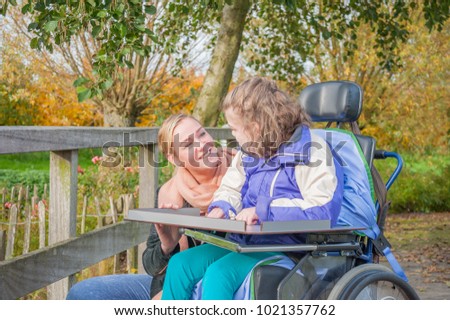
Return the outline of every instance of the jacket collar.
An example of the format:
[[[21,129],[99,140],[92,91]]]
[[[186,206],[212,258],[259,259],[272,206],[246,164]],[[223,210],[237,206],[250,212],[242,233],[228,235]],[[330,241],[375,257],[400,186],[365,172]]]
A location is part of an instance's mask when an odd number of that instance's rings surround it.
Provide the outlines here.
[[[297,127],[290,139],[281,145],[276,154],[267,159],[257,159],[250,156],[245,157],[244,166],[248,165],[250,166],[258,164],[260,170],[269,170],[278,169],[281,165],[290,166],[295,166],[299,164],[303,164],[307,165],[310,161],[311,141],[311,134],[308,126],[302,125]]]

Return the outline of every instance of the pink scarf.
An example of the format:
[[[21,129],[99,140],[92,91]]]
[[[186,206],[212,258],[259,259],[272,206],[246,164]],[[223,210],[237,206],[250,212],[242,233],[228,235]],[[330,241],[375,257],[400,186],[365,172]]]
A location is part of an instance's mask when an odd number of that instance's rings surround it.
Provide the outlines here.
[[[178,167],[175,176],[175,184],[182,197],[192,206],[201,210],[201,212],[205,212],[212,201],[214,193],[218,188],[222,179],[231,163],[233,157],[236,153],[236,150],[225,148],[219,148],[218,153],[222,161],[217,167],[197,169],[197,168],[189,170],[183,167]],[[207,183],[200,183],[199,180],[208,181]]]

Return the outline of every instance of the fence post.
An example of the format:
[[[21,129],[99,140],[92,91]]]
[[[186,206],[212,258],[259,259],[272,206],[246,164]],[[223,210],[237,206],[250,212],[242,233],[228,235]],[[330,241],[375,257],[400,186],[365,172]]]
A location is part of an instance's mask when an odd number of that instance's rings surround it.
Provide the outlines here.
[[[96,211],[97,219],[97,227],[95,228],[99,228],[103,227],[104,223],[103,222],[103,214],[102,216],[99,200],[97,196],[94,197]]]
[[[12,257],[14,253],[14,249],[16,230],[18,215],[18,209],[16,204],[13,204],[10,209],[10,216],[8,230],[8,237],[5,256],[6,259],[12,258]]]
[[[11,189],[11,193],[10,202],[11,204],[14,203],[15,192],[16,188],[13,186]]]
[[[22,186],[20,186],[18,194],[17,205],[18,212],[20,216],[21,208],[21,204],[23,196],[24,190]]]
[[[2,194],[1,211],[4,216],[6,213],[6,211],[4,205],[6,201],[6,188],[3,188],[2,190]]]
[[[0,230],[0,262],[5,260],[6,246],[6,232],[4,230]]]
[[[37,215],[37,207],[39,200],[37,188],[37,185],[35,184],[33,189],[33,195],[31,199],[31,213],[32,217],[36,217]]]
[[[138,268],[138,261],[137,257],[138,253],[138,246],[135,246],[127,250],[127,272],[130,273],[135,273],[135,270],[139,269]],[[123,211],[124,219],[128,218],[128,213],[130,209],[134,209],[134,199],[133,194],[126,194],[124,200],[124,207]]]
[[[49,244],[51,245],[56,243],[76,236],[77,200],[77,177],[78,155],[78,150],[70,150],[66,151],[50,152],[50,185],[49,208]],[[73,281],[73,276],[61,280],[49,286],[47,299],[64,299]]]
[[[45,205],[43,201],[39,201],[38,206],[39,229],[39,249],[44,248],[46,243],[46,210]]]
[[[27,253],[29,252],[31,236],[31,214],[30,205],[29,203],[25,203],[25,224],[24,229],[25,227],[24,233],[24,237],[23,254]]]
[[[158,150],[156,144],[151,144],[147,145],[141,145],[139,152],[139,201],[138,208],[151,208],[155,207],[156,199],[156,193],[158,186]],[[146,243],[139,244],[138,255],[138,273],[145,273],[142,262],[142,254],[146,247]]]
[[[83,234],[85,233],[86,218],[87,210],[87,204],[88,206],[87,199],[87,195],[84,195],[83,198],[82,219],[81,222],[81,228],[80,233]]]
[[[110,208],[110,213],[112,217],[112,223],[115,224],[118,222],[118,214],[117,209],[112,196],[109,196]],[[113,265],[114,263],[113,270],[114,274],[119,273],[120,269],[120,253],[114,256],[114,260]]]

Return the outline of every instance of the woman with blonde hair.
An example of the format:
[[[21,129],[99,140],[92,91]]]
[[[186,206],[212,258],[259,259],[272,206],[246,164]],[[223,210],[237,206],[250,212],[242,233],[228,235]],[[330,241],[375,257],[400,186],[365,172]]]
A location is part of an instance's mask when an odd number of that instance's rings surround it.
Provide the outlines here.
[[[191,116],[183,114],[175,114],[166,119],[159,130],[158,137],[159,149],[168,160],[175,168],[173,176],[158,190],[158,207],[175,209],[188,206],[198,208],[205,213],[213,198],[213,194],[217,189],[230,164],[235,153],[232,149],[216,147],[213,138],[197,120]],[[142,259],[147,275],[137,275],[133,274],[104,276],[87,279],[77,284],[69,291],[67,299],[78,300],[141,300],[153,298],[157,298],[161,290],[168,261],[174,254],[197,245],[195,241],[179,234],[177,227],[154,224],[151,228],[146,250],[144,251]]]

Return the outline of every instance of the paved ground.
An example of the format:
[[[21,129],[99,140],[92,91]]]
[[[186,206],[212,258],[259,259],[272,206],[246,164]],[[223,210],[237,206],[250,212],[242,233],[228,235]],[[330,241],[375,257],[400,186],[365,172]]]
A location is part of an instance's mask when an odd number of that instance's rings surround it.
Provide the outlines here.
[[[388,240],[391,242],[394,254],[404,269],[409,279],[409,282],[417,292],[421,299],[432,300],[450,300],[450,212],[442,213],[430,213],[424,214],[418,213],[393,215],[388,219],[388,223],[386,227]]]

